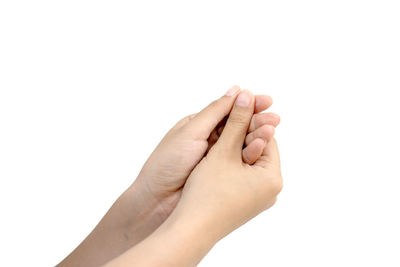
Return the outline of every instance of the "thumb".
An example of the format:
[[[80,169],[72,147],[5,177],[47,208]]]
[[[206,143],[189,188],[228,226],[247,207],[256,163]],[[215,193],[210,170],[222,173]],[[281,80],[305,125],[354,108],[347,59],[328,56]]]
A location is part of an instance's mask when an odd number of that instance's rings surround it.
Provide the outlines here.
[[[224,117],[228,115],[231,110],[237,95],[240,90],[239,86],[234,86],[228,90],[226,94],[222,97],[214,101],[197,114],[184,126],[189,133],[197,139],[208,139],[211,133],[224,118]]]
[[[246,90],[241,92],[237,98],[233,107],[231,111],[223,131],[217,143],[222,146],[229,149],[233,154],[241,158],[241,153],[246,135],[249,127],[250,122],[254,112],[254,102],[255,102],[253,94],[249,91]]]

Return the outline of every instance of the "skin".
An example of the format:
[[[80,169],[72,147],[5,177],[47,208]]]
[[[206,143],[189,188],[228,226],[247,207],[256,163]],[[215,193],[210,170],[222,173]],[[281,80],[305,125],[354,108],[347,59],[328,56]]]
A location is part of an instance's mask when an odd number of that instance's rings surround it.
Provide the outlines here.
[[[116,257],[145,239],[164,223],[176,207],[181,197],[186,180],[205,155],[209,155],[220,138],[226,131],[224,127],[228,116],[238,95],[241,91],[239,87],[235,86],[230,89],[226,95],[215,101],[198,113],[186,117],[179,121],[165,136],[146,162],[136,180],[119,198],[88,237],[65,259],[57,266],[99,266]],[[251,121],[246,127],[247,138],[241,145],[241,159],[248,164],[253,164],[261,157],[267,142],[273,138],[275,128],[279,123],[279,116],[272,113],[260,113],[271,106],[272,102],[271,97],[261,95],[253,97],[251,105]]]
[[[250,125],[253,112],[254,97],[246,91],[241,94],[247,94],[247,101],[239,101],[239,96],[231,113],[221,136],[207,154],[190,174],[184,187],[181,198],[177,206],[169,217],[154,233],[139,244],[113,260],[106,265],[107,267],[126,266],[195,266],[219,240],[255,216],[273,205],[282,187],[282,181],[278,148],[275,140],[271,139],[264,147],[261,155],[252,166],[243,161],[242,153],[248,127]]]

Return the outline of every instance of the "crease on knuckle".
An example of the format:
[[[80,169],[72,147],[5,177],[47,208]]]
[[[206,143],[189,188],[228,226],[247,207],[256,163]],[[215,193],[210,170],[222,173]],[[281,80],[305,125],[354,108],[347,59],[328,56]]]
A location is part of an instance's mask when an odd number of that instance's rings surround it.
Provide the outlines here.
[[[231,115],[229,119],[229,122],[234,125],[246,127],[248,126],[249,122],[246,115],[244,114],[234,114],[236,115]]]

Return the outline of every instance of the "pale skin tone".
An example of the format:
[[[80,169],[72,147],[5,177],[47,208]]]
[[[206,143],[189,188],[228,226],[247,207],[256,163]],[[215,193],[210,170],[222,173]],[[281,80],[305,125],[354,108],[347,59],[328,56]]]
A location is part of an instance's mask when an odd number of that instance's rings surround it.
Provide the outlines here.
[[[273,204],[280,185],[279,159],[277,155],[276,144],[273,138],[275,128],[279,123],[279,116],[272,113],[259,113],[272,105],[272,100],[267,96],[255,96],[234,86],[226,95],[215,101],[200,112],[182,119],[169,131],[146,162],[134,183],[119,198],[89,236],[66,258],[57,266],[98,266],[109,262],[107,266],[195,266],[205,254],[218,240],[262,210]],[[221,187],[227,189],[225,184],[228,180],[236,181],[230,188],[239,195],[227,194],[226,190],[217,190]],[[223,200],[228,207],[237,207],[237,211],[229,213],[225,210],[216,209]],[[263,177],[268,179],[250,178],[254,185],[239,177]],[[270,178],[273,172],[279,173],[276,179]],[[193,243],[197,245],[185,246],[181,249],[181,245]],[[242,95],[247,96],[248,103],[243,105],[245,99]],[[159,246],[163,247],[166,254],[160,252]],[[153,255],[150,259],[142,255]],[[257,189],[251,193],[251,188]],[[278,159],[272,162],[271,158]]]

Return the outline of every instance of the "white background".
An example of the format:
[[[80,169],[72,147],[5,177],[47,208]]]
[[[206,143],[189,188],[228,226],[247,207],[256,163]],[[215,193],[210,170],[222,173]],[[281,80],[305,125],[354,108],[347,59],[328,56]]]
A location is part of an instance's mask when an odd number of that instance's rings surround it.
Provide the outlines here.
[[[399,169],[400,131],[399,127],[400,53],[400,10],[398,1],[358,1],[352,0],[316,1],[30,1],[0,1],[0,222],[1,266],[54,266],[86,237],[117,197],[132,183],[145,160],[168,129],[183,116],[198,111],[235,83],[259,94],[270,94],[275,102],[271,110],[281,115],[282,121],[276,134],[280,146],[285,187],[277,204],[217,244],[199,266],[400,266]]]

